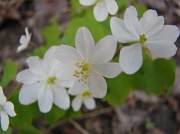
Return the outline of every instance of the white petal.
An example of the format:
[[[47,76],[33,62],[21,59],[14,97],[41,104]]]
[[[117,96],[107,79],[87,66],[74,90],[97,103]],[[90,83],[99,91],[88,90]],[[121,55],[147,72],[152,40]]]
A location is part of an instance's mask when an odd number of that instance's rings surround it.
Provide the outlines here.
[[[6,102],[6,98],[3,92],[3,90],[1,86],[0,87],[0,106],[1,106]]]
[[[20,43],[21,45],[17,48],[17,52],[18,52],[22,51],[28,47],[29,41],[25,35],[22,35],[20,39]]]
[[[112,33],[116,40],[118,40],[120,42],[124,43],[137,41],[140,39],[135,37],[127,30],[127,29],[124,23],[124,21],[116,17],[112,17],[110,21],[110,25]]]
[[[93,72],[90,76],[88,80],[88,84],[87,82],[90,91],[92,92],[93,96],[94,97],[98,98],[102,98],[106,95],[107,91],[107,85],[105,80],[102,75],[101,75],[97,73]]]
[[[138,21],[137,15],[137,11],[135,7],[131,6],[127,8],[124,15],[124,22],[127,29],[131,32],[134,37],[139,38],[140,32],[139,19]]]
[[[95,51],[95,52],[93,56],[91,61],[89,62],[94,63],[100,64],[101,63],[106,63],[113,59],[117,46],[117,43],[113,36],[107,36],[103,38],[96,44]]]
[[[18,73],[16,77],[17,81],[22,83],[25,84],[31,84],[36,83],[39,79],[37,76],[32,73],[29,69],[26,69]]]
[[[156,11],[155,10],[151,10],[151,9],[147,11],[146,11],[140,21],[141,27],[141,34],[146,34],[147,37],[149,37],[155,34],[161,30],[164,24],[164,17],[162,16],[158,16]]]
[[[35,83],[37,84],[28,85],[24,85],[22,86],[20,91],[19,94],[19,101],[21,104],[28,105],[36,101],[37,100],[37,96],[38,96],[40,90],[44,90],[42,89],[46,87],[40,83]]]
[[[115,15],[116,14],[118,10],[118,6],[115,0],[105,0],[107,7],[108,12],[112,15]]]
[[[48,71],[48,75],[54,75],[52,74],[56,73],[58,66],[59,63],[60,65],[60,61],[56,59],[58,58],[55,57],[56,48],[58,48],[54,46],[50,48],[49,48],[46,52],[43,59],[44,61],[45,66],[46,70],[47,73]]]
[[[153,56],[161,58],[168,58],[174,56],[176,53],[177,49],[176,45],[170,42],[166,41],[149,41],[147,42],[146,42],[145,46],[149,49]]]
[[[102,1],[98,1],[98,2],[95,6],[93,12],[94,10],[94,15],[96,20],[99,21],[104,21],[108,16],[108,11],[107,6],[104,0]]]
[[[36,56],[32,57],[29,57],[26,61],[28,64],[30,71],[35,74],[40,76],[45,77],[46,75],[45,69],[44,66],[43,60]]]
[[[105,77],[109,78],[113,78],[120,74],[121,72],[121,68],[119,63],[104,63],[102,64],[94,64],[93,63],[92,68]]]
[[[9,102],[7,102],[3,105],[3,109],[4,109],[6,113],[12,117],[16,116],[16,114],[14,110],[14,106],[13,103],[8,101]]]
[[[179,30],[177,26],[169,25],[165,25],[162,29],[161,31],[154,35],[149,38],[148,37],[148,41],[160,41],[160,40],[174,43],[177,39],[178,38],[180,33],[179,34]]]
[[[83,90],[88,89],[86,85],[82,82],[80,82],[77,80],[76,80],[73,85],[73,87],[68,90],[68,93],[71,95],[75,95],[73,96],[80,94]]]
[[[26,36],[29,41],[31,37],[31,34],[29,32],[27,26],[25,29]]]
[[[0,114],[1,122],[1,126],[3,131],[6,131],[8,129],[9,123],[9,118],[6,112],[2,110]]]
[[[88,6],[92,5],[97,1],[95,0],[79,0],[80,4],[85,5],[83,6]]]
[[[42,91],[41,89],[38,96],[38,103],[40,110],[42,113],[46,113],[50,111],[52,107],[53,103],[53,95],[52,90],[46,87],[46,89],[45,87]]]
[[[73,86],[74,82],[75,81],[69,80],[60,80],[61,82],[61,86],[67,88],[71,88]]]
[[[81,108],[82,104],[82,100],[81,96],[77,96],[73,99],[72,103],[72,107],[74,111],[77,111]]]
[[[82,27],[80,28],[79,28],[76,34],[75,41],[76,47],[78,51],[82,54],[83,58],[91,58],[94,52],[95,46],[94,40],[90,32],[87,28],[83,27]]]
[[[70,99],[68,94],[67,93],[66,89],[62,88],[57,88],[53,90],[53,98],[54,104],[63,109],[66,110],[70,107]]]
[[[86,107],[86,108],[90,110],[95,108],[95,100],[91,97],[87,98],[84,99],[84,103]]]
[[[127,74],[133,74],[137,71],[138,71],[142,64],[142,48],[140,44],[136,43],[137,44],[134,44],[130,46],[123,47],[120,52],[120,65],[123,71]]]
[[[66,63],[74,63],[79,59],[81,58],[77,50],[74,48],[70,46],[66,45],[61,45],[59,48],[58,46],[55,53],[57,60],[58,58],[61,62]]]

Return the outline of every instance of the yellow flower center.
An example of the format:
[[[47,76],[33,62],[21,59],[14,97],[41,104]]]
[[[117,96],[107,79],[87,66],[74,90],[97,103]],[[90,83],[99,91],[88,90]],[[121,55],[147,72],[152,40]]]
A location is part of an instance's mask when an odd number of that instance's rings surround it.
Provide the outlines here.
[[[147,40],[146,36],[144,35],[146,34],[142,34],[141,36],[140,34],[140,43],[142,43],[142,44],[146,42]]]
[[[81,81],[85,83],[86,83],[87,78],[89,77],[92,71],[92,69],[89,64],[86,60],[80,60],[75,64],[76,68],[73,75],[74,77],[78,78],[78,81],[81,82]]]
[[[51,76],[47,78],[46,82],[47,84],[51,84],[54,85],[55,83],[56,77],[52,76]]]
[[[82,92],[82,96],[85,97],[90,97],[91,95],[91,93],[87,90],[86,90]]]

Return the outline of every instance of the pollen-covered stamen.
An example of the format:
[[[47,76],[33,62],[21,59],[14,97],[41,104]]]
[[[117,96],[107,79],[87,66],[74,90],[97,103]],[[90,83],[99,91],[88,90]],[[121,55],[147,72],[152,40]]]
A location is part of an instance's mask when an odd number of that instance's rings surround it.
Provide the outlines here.
[[[56,84],[55,83],[56,78],[57,77],[51,76],[47,78],[46,82],[49,86],[51,84],[52,85]]]
[[[87,78],[89,77],[92,71],[92,69],[87,61],[88,60],[80,60],[75,64],[76,68],[74,72],[73,76],[78,78],[78,81],[81,82],[81,81],[85,83],[86,83]]]
[[[146,34],[142,34],[141,36],[140,34],[140,42],[143,43],[147,41],[147,39],[145,35]]]
[[[87,90],[86,90],[82,92],[82,96],[85,97],[90,97],[92,95],[91,92],[90,92]]]

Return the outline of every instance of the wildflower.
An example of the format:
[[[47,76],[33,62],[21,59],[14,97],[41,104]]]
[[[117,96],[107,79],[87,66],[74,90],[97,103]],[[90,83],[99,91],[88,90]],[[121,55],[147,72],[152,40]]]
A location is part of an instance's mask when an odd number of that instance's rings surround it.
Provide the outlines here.
[[[147,10],[144,14],[143,16],[139,21],[137,17],[137,12],[135,8],[136,7],[130,6],[130,7],[126,9],[124,16],[124,20],[120,19],[116,17],[112,17],[110,23],[111,28],[113,36],[120,42],[123,43],[132,43],[132,45],[123,47],[120,52],[120,58],[119,60],[122,70],[123,71],[128,74],[132,74],[139,70],[142,64],[142,47],[147,49],[154,57],[158,58],[168,58],[174,55],[175,55],[177,48],[175,44],[174,43],[178,37],[179,35],[179,30],[176,26],[170,25],[164,25],[164,17],[162,16],[158,16],[156,11],[154,10]]]
[[[95,102],[94,98],[98,97],[96,96],[98,95],[94,95],[89,89],[86,84],[82,83],[80,84],[76,87],[70,88],[68,92],[70,93],[68,94],[72,94],[70,95],[76,96],[73,100],[72,102],[72,106],[74,111],[78,111],[81,107],[83,103],[85,103],[83,104],[87,107],[86,108],[90,110],[95,108]]]
[[[14,110],[14,106],[12,102],[7,101],[5,95],[4,95],[2,87],[0,85],[0,112],[1,126],[2,130],[5,131],[8,129],[9,123],[9,119],[8,115],[12,117],[16,116],[16,114]]]
[[[102,77],[104,76],[108,78],[113,78],[117,76],[121,71],[120,66],[118,63],[109,62],[113,57],[115,53],[117,45],[117,44],[113,36],[107,36],[102,39],[95,45],[94,40],[91,34],[87,28],[83,27],[82,27],[78,29],[75,40],[76,45],[76,49],[70,46],[64,45],[62,45],[56,48],[56,55],[57,59],[58,59],[65,64],[63,73],[64,78],[68,79],[72,79],[75,80],[73,87],[82,82],[88,85],[89,88],[94,95],[98,95],[96,96],[101,98],[105,96],[107,92],[107,85],[105,79]]]
[[[80,4],[87,6],[90,6],[96,3],[95,7],[94,8],[94,15],[96,20],[99,21],[103,21],[108,17],[108,13],[112,14],[110,15],[114,15],[116,14],[118,10],[118,6],[115,0],[79,0]]]
[[[66,87],[70,87],[72,84],[72,82],[64,80],[63,79],[62,77],[58,77],[57,75],[61,70],[61,64],[54,56],[54,51],[55,47],[51,47],[46,53],[43,60],[36,56],[34,57],[28,57],[27,61],[29,68],[18,73],[17,77],[17,81],[23,83],[23,85],[21,88],[19,95],[19,100],[21,104],[27,105],[37,101],[41,112],[46,113],[50,111],[53,103],[59,107],[60,108],[64,109],[68,109],[70,105],[70,101],[69,96],[65,88]]]
[[[22,35],[20,39],[20,43],[21,45],[17,48],[17,52],[23,51],[23,50],[27,48],[31,38],[31,35],[33,34],[29,33],[27,26],[25,29],[25,34],[27,35]]]

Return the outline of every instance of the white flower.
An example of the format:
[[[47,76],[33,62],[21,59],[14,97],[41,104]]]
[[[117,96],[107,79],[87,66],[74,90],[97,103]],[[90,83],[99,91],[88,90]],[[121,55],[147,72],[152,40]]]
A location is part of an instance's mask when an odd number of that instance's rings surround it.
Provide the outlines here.
[[[95,96],[89,89],[86,84],[82,83],[79,84],[79,85],[75,87],[75,85],[72,89],[71,87],[68,92],[70,92],[68,93],[74,96],[77,96],[73,99],[72,103],[72,107],[74,111],[78,111],[81,107],[83,102],[84,104],[85,105],[87,109],[91,110],[95,108],[95,102],[94,98],[96,98],[96,94]]]
[[[163,16],[158,16],[156,11],[154,10],[149,10],[144,13],[143,17],[139,20],[138,20],[137,16],[137,12],[135,8],[131,5],[130,7],[126,9],[124,16],[124,21],[118,18],[114,17],[111,18],[110,24],[113,36],[120,42],[125,43],[133,43],[133,45],[127,46],[122,48],[120,52],[120,60],[119,60],[121,67],[124,72],[128,74],[132,74],[136,72],[141,67],[142,63],[142,47],[145,47],[153,56],[161,58],[167,58],[172,56],[175,55],[177,48],[174,43],[178,37],[179,35],[179,30],[176,26],[168,25],[164,25],[164,20]]]
[[[19,100],[21,104],[27,105],[32,103],[38,100],[38,104],[41,112],[46,113],[50,111],[53,103],[59,107],[60,108],[64,109],[68,109],[70,105],[70,101],[69,96],[65,88],[63,87],[69,87],[73,84],[72,83],[71,81],[62,80],[64,79],[57,76],[57,75],[61,70],[61,64],[54,56],[55,47],[51,47],[46,53],[43,60],[38,57],[29,57],[27,60],[27,64],[28,62],[29,69],[27,69],[18,73],[17,77],[17,81],[23,83],[23,85],[21,88],[19,95]]]
[[[16,116],[16,114],[14,110],[14,106],[12,102],[7,101],[2,89],[1,85],[0,87],[0,113],[1,127],[3,131],[6,131],[8,129],[9,123],[9,119],[8,115],[12,117]]]
[[[23,51],[23,50],[27,48],[30,41],[31,37],[32,34],[30,34],[27,27],[25,29],[25,34],[27,35],[22,35],[20,39],[20,43],[21,45],[17,48],[17,52]]]
[[[81,82],[86,83],[91,91],[93,93],[94,97],[101,98],[105,96],[107,92],[107,85],[105,79],[102,77],[104,76],[108,78],[113,78],[117,76],[121,71],[119,63],[108,62],[113,58],[113,57],[115,53],[117,45],[117,43],[113,37],[114,36],[107,36],[102,39],[95,45],[94,40],[91,34],[87,28],[83,27],[82,27],[78,29],[75,40],[76,45],[76,49],[70,46],[64,45],[62,45],[56,48],[56,55],[58,59],[67,65],[64,68],[64,70],[60,75],[67,79],[74,79],[75,81],[73,86],[77,85]]]
[[[80,4],[87,6],[90,6],[96,3],[95,7],[94,8],[94,15],[96,20],[99,21],[103,21],[108,17],[108,13],[112,14],[110,15],[114,15],[116,14],[118,10],[118,6],[115,0],[79,0]]]

